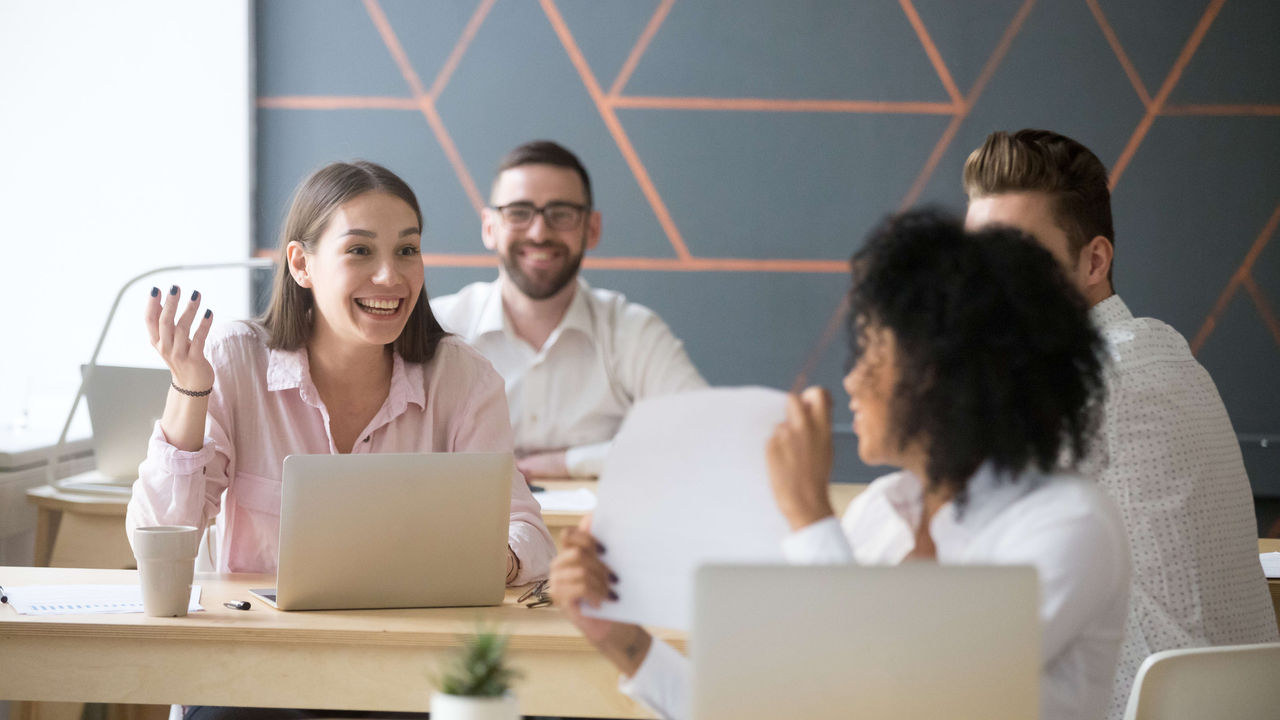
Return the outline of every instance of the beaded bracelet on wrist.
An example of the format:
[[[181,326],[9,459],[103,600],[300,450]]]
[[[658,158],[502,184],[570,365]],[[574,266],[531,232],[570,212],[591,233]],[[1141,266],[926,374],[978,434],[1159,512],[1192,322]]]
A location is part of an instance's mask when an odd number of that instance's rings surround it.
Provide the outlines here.
[[[175,382],[171,380],[171,387],[175,390],[184,395],[191,397],[205,397],[211,394],[212,390],[212,387],[202,391],[194,391],[178,387]]]

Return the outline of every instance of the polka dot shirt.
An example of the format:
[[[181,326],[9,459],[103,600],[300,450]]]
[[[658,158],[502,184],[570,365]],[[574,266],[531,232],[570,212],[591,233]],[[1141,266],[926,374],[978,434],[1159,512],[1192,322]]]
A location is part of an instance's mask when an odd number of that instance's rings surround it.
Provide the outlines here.
[[[1107,372],[1107,396],[1098,446],[1084,469],[1114,497],[1120,509],[1132,554],[1132,584],[1129,614],[1108,718],[1121,719],[1137,669],[1148,655],[1164,649],[1277,641],[1277,622],[1257,555],[1256,524],[1252,494],[1233,427],[1211,377],[1192,355],[1184,338],[1171,327],[1152,318],[1136,318],[1115,294],[1092,309],[1092,317],[1105,338],[1110,360]]]

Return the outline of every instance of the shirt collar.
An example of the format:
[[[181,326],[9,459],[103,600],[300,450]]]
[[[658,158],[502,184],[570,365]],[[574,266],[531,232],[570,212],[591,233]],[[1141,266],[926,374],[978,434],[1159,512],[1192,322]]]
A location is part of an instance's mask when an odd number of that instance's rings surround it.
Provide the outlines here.
[[[268,391],[281,391],[311,385],[308,358],[305,349],[293,350],[287,350],[269,349],[268,354],[268,362],[267,375]]]
[[[590,287],[580,275],[575,279],[577,284],[573,298],[560,322],[548,338],[547,346],[551,345],[557,337],[567,330],[576,330],[589,339],[594,338],[592,313],[589,303]],[[505,312],[501,291],[501,281],[492,283],[492,288],[483,302],[474,330],[475,337],[496,332],[501,332],[509,336],[514,336]]]
[[[501,295],[501,280],[491,283],[490,290],[485,297],[473,331],[475,337],[494,332],[504,332],[508,327]]]
[[[1090,317],[1096,328],[1103,329],[1112,324],[1129,321],[1134,318],[1130,310],[1117,294],[1113,294],[1104,300],[1094,305],[1089,311]]]
[[[305,348],[293,351],[272,349],[268,351],[267,388],[269,392],[282,391],[297,388],[304,402],[315,407],[321,407],[321,400],[310,375],[308,355]],[[406,363],[399,354],[393,352],[393,367],[387,406],[394,418],[403,412],[409,403],[413,403],[424,409],[426,404],[423,366],[419,363]]]
[[[573,300],[553,335],[570,329],[575,330],[590,338],[594,336],[592,331],[593,327],[592,314],[589,304],[590,286],[579,275]]]
[[[971,539],[1010,506],[1043,485],[1048,477],[1036,468],[1028,468],[1018,472],[998,472],[990,462],[984,462],[971,477],[967,485],[964,513],[959,515],[954,502],[949,502],[936,513],[930,524],[930,531],[936,545],[939,559],[945,561],[955,561],[963,556]]]

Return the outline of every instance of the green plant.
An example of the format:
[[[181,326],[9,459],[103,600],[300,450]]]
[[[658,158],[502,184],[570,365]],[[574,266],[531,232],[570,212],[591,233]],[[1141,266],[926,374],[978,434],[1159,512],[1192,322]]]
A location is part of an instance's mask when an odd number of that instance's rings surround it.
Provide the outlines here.
[[[484,697],[500,697],[508,691],[513,681],[519,677],[519,673],[505,663],[505,655],[509,638],[504,634],[482,629],[474,635],[467,638],[458,654],[454,656],[445,669],[438,685],[440,691],[450,695]]]

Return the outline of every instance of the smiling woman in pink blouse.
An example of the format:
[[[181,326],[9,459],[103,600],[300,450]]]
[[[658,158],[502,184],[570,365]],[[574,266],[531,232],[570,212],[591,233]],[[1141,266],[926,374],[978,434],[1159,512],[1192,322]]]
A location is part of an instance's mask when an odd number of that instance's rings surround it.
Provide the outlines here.
[[[218,525],[217,570],[225,572],[274,572],[277,560],[282,461],[289,454],[409,452],[511,452],[512,436],[502,379],[478,353],[443,331],[428,305],[421,259],[422,217],[414,192],[398,176],[375,164],[359,162],[330,164],[308,177],[295,193],[281,238],[281,252],[268,311],[257,321],[232,323],[211,336],[212,310],[198,314],[203,297],[193,291],[183,308],[177,285],[164,293],[153,287],[145,316],[151,342],[172,372],[172,387],[128,506],[127,527],[180,523],[202,527],[215,517]],[[545,577],[555,547],[523,478],[513,471],[506,583],[521,584]]]

